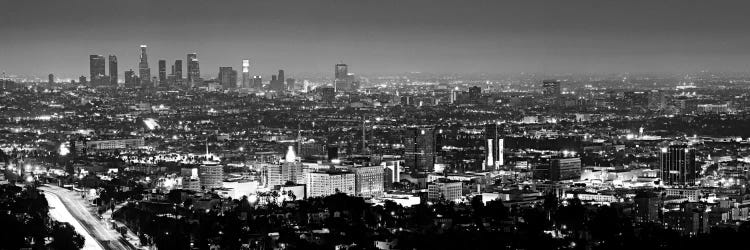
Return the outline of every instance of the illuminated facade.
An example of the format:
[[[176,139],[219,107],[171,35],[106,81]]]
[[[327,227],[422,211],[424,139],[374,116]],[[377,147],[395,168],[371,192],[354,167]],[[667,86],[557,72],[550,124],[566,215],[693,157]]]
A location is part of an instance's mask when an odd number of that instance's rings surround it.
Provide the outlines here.
[[[250,65],[250,61],[249,59],[246,59],[242,60],[242,82],[241,87],[244,88],[250,88],[252,79],[250,77],[249,69]]]

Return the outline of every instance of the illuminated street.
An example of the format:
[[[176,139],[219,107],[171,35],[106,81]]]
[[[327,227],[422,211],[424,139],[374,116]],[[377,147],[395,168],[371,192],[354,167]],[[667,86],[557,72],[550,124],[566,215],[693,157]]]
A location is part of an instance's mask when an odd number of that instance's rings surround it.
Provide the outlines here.
[[[83,249],[90,250],[94,250],[103,249],[101,245],[95,240],[81,224],[77,221],[63,204],[59,197],[52,193],[47,192],[45,196],[50,208],[49,211],[51,218],[57,221],[69,223],[75,228],[76,232],[80,234],[84,237],[85,241]]]
[[[97,218],[89,212],[85,201],[72,191],[54,186],[44,186],[39,188],[47,194],[52,194],[45,197],[56,197],[54,198],[47,198],[48,200],[57,198],[57,201],[63,202],[57,204],[50,202],[50,206],[57,208],[64,203],[67,213],[77,220],[74,226],[77,232],[82,233],[86,239],[86,243],[85,248],[89,247],[92,237],[99,242],[90,249],[132,249],[121,242],[119,234],[108,227],[105,222]],[[87,232],[82,231],[84,227]]]

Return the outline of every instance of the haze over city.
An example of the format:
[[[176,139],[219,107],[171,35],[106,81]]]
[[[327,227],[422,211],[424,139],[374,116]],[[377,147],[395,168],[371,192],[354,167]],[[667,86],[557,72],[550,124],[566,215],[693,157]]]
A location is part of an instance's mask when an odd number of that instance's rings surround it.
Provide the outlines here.
[[[733,249],[745,244],[750,233],[750,31],[747,27],[748,1],[470,0],[459,1],[417,0],[221,0],[124,0],[0,1],[0,249],[117,250],[176,249],[304,250],[571,249]]]
[[[437,73],[533,73],[690,72],[703,70],[739,72],[750,68],[750,37],[746,31],[745,11],[750,7],[748,1],[592,1],[433,1],[421,0],[399,1],[388,0],[372,1],[317,0],[307,1],[199,1],[193,0],[143,1],[99,1],[93,0],[33,1],[3,1],[0,10],[0,32],[4,40],[0,44],[0,69],[10,74],[34,75],[42,78],[51,72],[60,77],[75,78],[88,70],[86,56],[90,54],[114,54],[119,57],[122,69],[137,68],[139,44],[148,44],[153,60],[183,58],[186,53],[197,52],[208,73],[214,74],[219,66],[236,66],[242,58],[251,58],[254,72],[269,72],[282,67],[294,72],[330,72],[330,63],[343,61],[355,66],[360,73],[432,72]]]

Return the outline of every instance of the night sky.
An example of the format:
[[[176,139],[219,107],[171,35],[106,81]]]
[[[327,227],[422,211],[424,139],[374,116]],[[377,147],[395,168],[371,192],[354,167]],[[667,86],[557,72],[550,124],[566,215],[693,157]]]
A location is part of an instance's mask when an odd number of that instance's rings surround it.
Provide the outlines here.
[[[688,72],[702,70],[744,72],[750,69],[750,1],[639,0],[633,1],[584,0],[580,1],[478,0],[447,1],[431,0],[309,0],[295,1],[273,0],[228,0],[214,1],[182,0],[64,0],[0,0],[0,70],[13,74],[33,74],[41,77],[51,72],[60,77],[88,76],[88,54],[118,55],[120,76],[125,69],[136,69],[140,43],[149,45],[149,63],[154,74],[158,59],[167,59],[170,66],[176,58],[184,60],[188,52],[197,52],[203,75],[214,75],[220,65],[240,68],[241,58],[251,58],[253,66],[252,73],[266,77],[282,67],[292,76],[296,72],[333,72],[334,63],[347,62],[352,72],[368,73],[431,72],[471,73],[476,72],[501,73],[536,72],[546,73],[627,72]]]

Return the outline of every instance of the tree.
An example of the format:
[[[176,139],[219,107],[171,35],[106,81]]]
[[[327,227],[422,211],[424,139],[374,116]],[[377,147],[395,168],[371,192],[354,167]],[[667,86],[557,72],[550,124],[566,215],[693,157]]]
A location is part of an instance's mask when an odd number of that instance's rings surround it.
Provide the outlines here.
[[[85,240],[82,235],[77,234],[73,228],[70,224],[66,223],[55,222],[53,225],[51,235],[52,233],[53,240],[50,244],[52,249],[60,250],[77,249],[81,249],[84,245]]]

